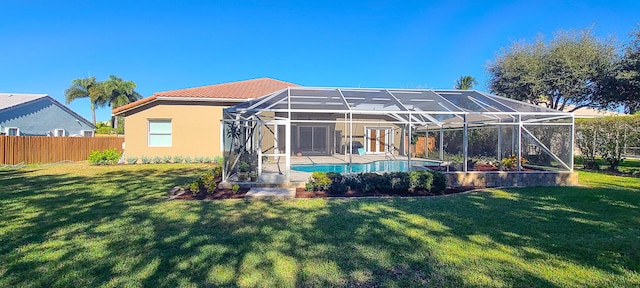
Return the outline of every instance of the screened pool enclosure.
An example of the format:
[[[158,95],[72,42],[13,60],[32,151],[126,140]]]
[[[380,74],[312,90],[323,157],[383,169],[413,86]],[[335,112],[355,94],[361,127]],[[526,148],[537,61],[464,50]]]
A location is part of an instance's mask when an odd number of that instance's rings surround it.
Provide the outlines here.
[[[225,159],[224,179],[229,181],[268,181],[275,179],[287,181],[296,163],[312,164],[333,163],[347,164],[379,160],[406,161],[409,169],[423,169],[423,159],[438,163],[438,170],[467,172],[483,170],[479,163],[504,167],[506,162],[512,171],[534,170],[573,171],[573,114],[559,111],[481,92],[465,90],[380,89],[358,88],[326,88],[290,87],[271,94],[224,109],[222,122]],[[253,171],[251,177],[244,180],[243,171]]]

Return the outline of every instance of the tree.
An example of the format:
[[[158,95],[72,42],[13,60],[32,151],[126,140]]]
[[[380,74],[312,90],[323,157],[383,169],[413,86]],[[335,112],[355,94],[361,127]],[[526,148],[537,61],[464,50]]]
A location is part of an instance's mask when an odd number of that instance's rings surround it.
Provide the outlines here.
[[[632,40],[626,47],[625,52],[620,61],[618,72],[616,76],[617,84],[617,89],[614,90],[620,104],[624,105],[627,113],[633,114],[640,110],[640,26],[638,26],[636,30],[632,32]]]
[[[128,80],[124,80],[114,75],[110,75],[108,80],[101,82],[99,86],[101,91],[98,103],[101,106],[109,106],[113,109],[138,100],[142,98],[141,94],[135,91],[136,86],[135,82]],[[112,121],[114,128],[118,128],[119,121],[116,116]]]
[[[453,87],[458,90],[470,90],[473,86],[477,85],[477,80],[473,77],[468,75],[466,76],[461,76],[459,80],[456,80],[456,85]]]
[[[72,85],[67,89],[65,91],[66,104],[70,104],[74,100],[80,98],[89,98],[90,102],[90,107],[92,115],[92,121],[94,125],[96,122],[95,109],[96,105],[100,100],[100,89],[98,89],[98,84],[96,81],[95,77],[91,76],[91,77],[72,80]]]
[[[503,96],[525,101],[538,105],[542,104],[549,108],[564,111],[568,104],[575,105],[569,112],[584,107],[605,107],[610,105],[603,83],[612,72],[617,58],[613,41],[603,41],[594,37],[589,30],[558,32],[553,40],[547,44],[539,37],[533,44],[523,43],[517,43],[508,48],[503,50],[487,68],[490,75],[489,85],[492,92]]]

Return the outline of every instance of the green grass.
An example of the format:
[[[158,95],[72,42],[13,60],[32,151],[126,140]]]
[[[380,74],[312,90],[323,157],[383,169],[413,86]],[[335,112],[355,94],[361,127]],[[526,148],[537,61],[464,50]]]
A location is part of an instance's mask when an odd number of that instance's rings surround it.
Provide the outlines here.
[[[640,179],[581,172],[580,180],[591,187],[507,189],[491,189],[446,197],[336,200],[319,199],[278,202],[206,201],[165,201],[166,191],[175,184],[183,184],[208,166],[201,164],[174,164],[89,167],[84,163],[0,171],[0,287],[31,286],[57,287],[138,286],[258,286],[267,287],[308,286],[342,286],[529,287],[533,286],[568,287],[638,287],[640,281]]]
[[[625,158],[620,164],[618,168],[619,171],[624,172],[635,171],[640,169],[640,159],[630,158]],[[608,169],[608,164],[600,157],[596,157],[595,161],[600,167],[600,169]],[[583,163],[583,158],[579,156],[575,156],[574,162],[578,167],[582,167]]]

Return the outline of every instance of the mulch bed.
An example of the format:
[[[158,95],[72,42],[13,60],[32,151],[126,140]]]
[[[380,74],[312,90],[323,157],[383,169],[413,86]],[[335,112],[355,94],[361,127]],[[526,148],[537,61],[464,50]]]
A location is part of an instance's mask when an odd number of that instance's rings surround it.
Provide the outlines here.
[[[244,199],[245,195],[249,190],[249,188],[241,188],[237,193],[233,193],[232,189],[217,189],[212,193],[208,193],[204,190],[194,195],[188,190],[183,194],[175,198],[179,200],[208,200],[231,199]]]
[[[435,194],[427,192],[405,193],[381,193],[377,192],[371,193],[363,193],[355,191],[349,190],[345,194],[337,195],[331,195],[325,192],[311,191],[306,191],[305,188],[296,188],[296,198],[320,198],[343,197],[410,197],[421,197],[436,196],[452,194],[460,193],[480,188],[482,187],[457,187],[455,188],[449,188],[445,190],[443,194]]]

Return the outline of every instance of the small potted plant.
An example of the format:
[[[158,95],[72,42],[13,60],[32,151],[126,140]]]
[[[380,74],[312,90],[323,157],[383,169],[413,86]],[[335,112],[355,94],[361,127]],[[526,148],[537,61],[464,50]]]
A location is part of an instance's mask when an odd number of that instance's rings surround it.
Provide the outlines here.
[[[252,171],[249,173],[250,181],[253,182],[257,182],[258,176],[257,171]]]
[[[249,172],[250,166],[247,162],[242,161],[239,165],[238,168],[238,180],[241,181],[247,181]]]

